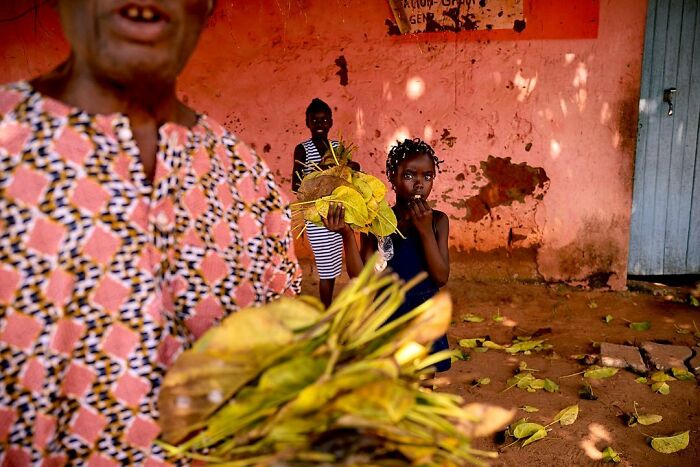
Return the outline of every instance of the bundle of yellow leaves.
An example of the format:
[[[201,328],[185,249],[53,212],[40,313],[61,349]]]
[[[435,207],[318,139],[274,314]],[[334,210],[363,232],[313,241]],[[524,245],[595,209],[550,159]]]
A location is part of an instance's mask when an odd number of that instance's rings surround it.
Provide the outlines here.
[[[397,223],[396,217],[385,198],[387,190],[384,184],[377,178],[351,168],[352,146],[346,146],[342,141],[337,148],[331,147],[322,160],[322,166],[314,166],[314,170],[304,177],[298,192],[298,202],[292,204],[293,212],[300,214],[303,219],[319,226],[323,225],[322,218],[326,218],[331,203],[342,204],[345,208],[345,221],[353,230],[365,233],[371,233],[379,237],[385,237],[396,231]],[[332,167],[324,169],[328,164]]]
[[[451,300],[443,293],[398,319],[386,322],[403,300],[407,290],[423,277],[404,285],[392,275],[376,275],[371,261],[360,276],[350,283],[327,310],[312,297],[286,298],[259,308],[248,308],[231,315],[184,352],[166,374],[158,402],[164,447],[174,459],[182,457],[235,466],[272,465],[402,465],[457,466],[495,455],[470,448],[470,438],[487,435],[507,425],[513,412],[481,404],[464,405],[459,396],[434,392],[421,383],[431,376],[433,364],[451,356],[452,350],[428,355],[432,341],[445,333],[451,318]]]

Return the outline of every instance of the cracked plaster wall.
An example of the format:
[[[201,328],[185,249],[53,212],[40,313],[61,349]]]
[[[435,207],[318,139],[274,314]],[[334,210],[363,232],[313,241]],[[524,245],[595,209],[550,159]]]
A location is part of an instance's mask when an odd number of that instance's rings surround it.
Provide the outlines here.
[[[537,39],[536,33],[523,40],[489,40],[488,34],[442,33],[404,37],[389,37],[385,21],[391,13],[387,2],[350,0],[297,0],[286,2],[266,0],[221,2],[179,84],[182,98],[193,107],[207,112],[252,145],[266,158],[281,184],[288,190],[293,146],[309,136],[304,125],[304,109],[312,97],[321,97],[334,107],[334,131],[360,146],[356,158],[366,171],[382,176],[387,147],[398,138],[421,137],[432,143],[444,163],[432,196],[437,206],[451,217],[451,246],[460,251],[532,248],[537,250],[537,271],[546,279],[623,287],[625,281],[636,126],[646,2],[637,0],[600,0],[598,38],[569,40]],[[0,64],[3,82],[43,72],[58,62],[66,51],[53,12],[44,8],[39,13],[0,27]]]

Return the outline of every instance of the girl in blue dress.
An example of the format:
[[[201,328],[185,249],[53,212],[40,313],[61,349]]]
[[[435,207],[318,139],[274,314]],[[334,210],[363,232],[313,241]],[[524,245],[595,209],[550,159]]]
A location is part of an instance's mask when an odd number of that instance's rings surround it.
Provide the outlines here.
[[[405,301],[390,319],[394,319],[412,310],[435,295],[448,281],[450,268],[448,247],[449,229],[449,219],[443,212],[432,209],[427,202],[440,162],[431,146],[419,139],[407,139],[391,148],[386,163],[387,176],[396,195],[396,202],[393,208],[398,220],[398,229],[405,238],[393,233],[389,238],[393,247],[393,256],[387,260],[387,264],[403,281],[408,281],[423,271],[428,272],[428,277],[408,292]],[[370,235],[361,235],[359,250],[355,240],[354,233],[344,221],[344,206],[335,203],[329,210],[326,226],[329,230],[339,233],[343,240],[348,274],[353,278],[360,273],[364,264],[377,249],[377,239]],[[449,349],[447,337],[444,335],[433,344],[432,352]],[[436,371],[447,371],[450,367],[450,359],[439,362],[436,366]]]

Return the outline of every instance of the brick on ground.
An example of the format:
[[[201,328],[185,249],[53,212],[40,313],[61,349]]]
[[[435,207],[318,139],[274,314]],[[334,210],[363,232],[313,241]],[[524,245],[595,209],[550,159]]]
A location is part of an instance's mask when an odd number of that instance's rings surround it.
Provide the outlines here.
[[[603,366],[619,368],[631,368],[634,372],[643,373],[647,371],[647,367],[643,360],[639,351],[636,347],[609,343],[601,343],[600,350],[601,358],[601,362]]]
[[[693,353],[689,347],[683,346],[658,344],[653,342],[644,342],[641,347],[648,357],[653,367],[658,370],[667,370],[673,368],[685,368],[685,361],[691,357]]]

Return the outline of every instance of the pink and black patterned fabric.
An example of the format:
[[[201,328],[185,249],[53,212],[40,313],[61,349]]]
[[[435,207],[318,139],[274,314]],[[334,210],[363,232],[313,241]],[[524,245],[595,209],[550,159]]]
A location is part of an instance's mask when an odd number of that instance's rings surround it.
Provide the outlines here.
[[[290,212],[265,163],[221,126],[201,115],[193,129],[167,123],[160,128],[155,178],[151,184],[145,176],[128,120],[124,115],[91,115],[39,94],[26,81],[0,87],[0,462],[4,465],[87,465],[91,466],[164,465],[164,451],[153,443],[159,434],[155,402],[163,374],[175,357],[211,326],[232,311],[298,292],[300,277],[290,232]]]

